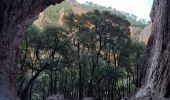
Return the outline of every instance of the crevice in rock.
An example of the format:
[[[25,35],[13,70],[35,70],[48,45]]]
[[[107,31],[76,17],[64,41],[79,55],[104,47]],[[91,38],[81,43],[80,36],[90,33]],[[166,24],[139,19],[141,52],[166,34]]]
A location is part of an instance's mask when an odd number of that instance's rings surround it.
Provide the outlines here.
[[[164,96],[166,98],[170,98],[170,80],[167,85],[166,92]]]

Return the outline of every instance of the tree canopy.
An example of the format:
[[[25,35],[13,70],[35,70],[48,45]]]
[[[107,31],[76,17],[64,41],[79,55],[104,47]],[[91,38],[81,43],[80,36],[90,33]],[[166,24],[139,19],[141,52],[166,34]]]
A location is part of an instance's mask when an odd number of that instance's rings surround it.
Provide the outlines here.
[[[143,44],[130,38],[130,31],[129,29],[130,23],[122,17],[112,14],[107,11],[101,11],[95,10],[95,11],[86,13],[81,15],[70,14],[67,16],[65,16],[65,23],[62,27],[55,24],[47,24],[42,27],[33,26],[29,28],[27,32],[24,40],[20,48],[20,59],[18,65],[18,81],[17,85],[18,89],[18,95],[24,100],[30,99],[31,100],[44,100],[47,96],[52,95],[57,93],[64,94],[65,98],[75,99],[77,98],[81,99],[86,96],[95,98],[100,99],[106,99],[121,98],[127,95],[132,91],[133,91],[138,84],[138,76],[137,76],[139,64],[139,59],[141,58],[142,52],[144,47]]]

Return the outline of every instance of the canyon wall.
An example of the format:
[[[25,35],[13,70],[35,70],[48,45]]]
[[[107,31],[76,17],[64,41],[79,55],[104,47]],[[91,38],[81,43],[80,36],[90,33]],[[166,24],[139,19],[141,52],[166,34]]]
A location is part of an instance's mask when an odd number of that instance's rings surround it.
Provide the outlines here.
[[[170,98],[170,25],[170,0],[154,0],[152,10],[150,15],[152,23],[152,25],[151,30],[152,30],[145,53],[143,63],[141,67],[140,76],[140,82],[141,80],[140,86],[141,86],[137,92],[134,98],[137,100],[140,100],[140,97],[145,99],[141,99],[142,100],[147,100],[146,98],[153,98],[153,100],[169,100]]]

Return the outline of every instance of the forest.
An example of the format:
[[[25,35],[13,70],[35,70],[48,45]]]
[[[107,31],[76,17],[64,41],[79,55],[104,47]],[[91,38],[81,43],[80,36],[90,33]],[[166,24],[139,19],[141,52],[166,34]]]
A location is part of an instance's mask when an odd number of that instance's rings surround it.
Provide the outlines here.
[[[170,11],[170,0],[154,0],[150,14],[151,21],[141,19],[134,15],[113,8],[106,5],[107,7],[102,6],[89,2],[83,4],[75,2],[77,0],[0,0],[0,100],[169,100],[170,98],[170,27]],[[144,4],[141,8],[146,4],[151,6],[152,0],[137,0],[139,1],[143,1]],[[143,38],[147,38],[143,41],[139,37],[144,34]],[[137,5],[132,10],[137,10]],[[130,5],[126,4],[126,6],[131,7]],[[126,2],[124,0],[121,4]]]
[[[24,39],[21,44],[19,54],[20,54],[19,59],[17,66],[18,71],[17,74],[17,95],[23,100],[46,100],[47,97],[55,94],[59,94],[63,95],[65,99],[72,100],[81,100],[85,97],[90,97],[95,98],[98,100],[120,100],[125,97],[129,95],[138,87],[139,83],[139,71],[142,57],[145,46],[144,43],[137,40],[131,38],[131,33],[129,27],[131,26],[131,22],[128,21],[125,16],[120,16],[109,11],[92,10],[82,14],[81,15],[70,12],[64,16],[63,25],[59,25],[54,22],[55,17],[54,13],[48,13],[57,9],[55,8],[59,6],[55,6],[51,8],[48,8],[45,12],[45,16],[52,20],[42,25],[33,25],[26,31]],[[137,20],[133,19],[139,26],[143,27],[147,22],[139,23]]]

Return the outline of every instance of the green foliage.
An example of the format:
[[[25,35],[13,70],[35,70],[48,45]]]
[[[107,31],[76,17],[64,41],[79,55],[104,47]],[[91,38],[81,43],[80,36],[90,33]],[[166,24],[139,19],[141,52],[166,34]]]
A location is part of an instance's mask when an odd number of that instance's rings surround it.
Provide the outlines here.
[[[44,12],[45,16],[46,17],[53,21],[56,21],[59,17],[59,13],[63,8],[63,12],[67,13],[66,14],[66,15],[70,13],[71,13],[71,5],[69,1],[64,1],[60,4],[56,4],[58,5],[48,7]]]
[[[94,10],[93,12],[89,12],[85,14],[80,15],[68,14],[65,18],[65,26],[60,27],[55,24],[47,24],[42,27],[42,29],[36,26],[32,26],[26,33],[26,37],[21,46],[21,51],[20,60],[18,66],[19,71],[18,74],[18,82],[17,86],[18,90],[18,95],[21,97],[25,88],[28,84],[32,78],[34,79],[27,91],[24,99],[27,100],[29,97],[32,100],[42,100],[46,97],[53,94],[59,93],[64,94],[65,97],[73,100],[79,97],[82,92],[82,96],[90,96],[94,97],[98,99],[110,99],[114,97],[119,99],[129,93],[135,88],[136,84],[138,67],[144,47],[144,45],[137,41],[130,39],[130,32],[129,28],[130,24],[124,17],[119,17],[118,15],[110,13],[109,11],[102,11]],[[33,78],[36,74],[37,78]]]
[[[40,40],[41,30],[36,26],[34,25],[30,27],[26,33],[27,42],[28,40],[31,46],[33,46],[38,45],[36,44],[40,42]],[[29,37],[28,38],[28,36],[29,36]]]
[[[89,1],[84,4],[77,4],[78,6],[79,7],[88,11],[92,11],[96,9],[100,11],[108,11],[113,14],[117,14],[115,15],[122,17],[126,17],[124,18],[130,22],[132,26],[141,27],[145,27],[148,23],[149,22],[145,19],[141,19],[139,20],[136,18],[138,17],[132,14],[126,13],[128,12],[118,11],[118,10],[114,8],[114,9],[110,7],[107,7],[109,8],[99,5],[95,4],[90,1]]]
[[[72,13],[73,12],[72,9],[73,5],[79,9],[83,10],[87,12],[96,10],[96,9],[100,11],[107,11],[120,17],[124,17],[125,19],[129,21],[132,26],[141,27],[143,28],[148,25],[148,21],[145,19],[138,19],[137,16],[136,16],[132,14],[126,13],[128,12],[118,11],[118,10],[114,8],[114,9],[110,7],[106,7],[99,5],[93,3],[89,1],[84,4],[76,3],[77,4],[72,4],[72,2],[70,1],[65,1],[59,5],[49,7],[46,11],[45,9],[45,16],[49,18],[49,19],[54,21],[54,20],[58,19],[59,15],[59,11],[63,10],[63,13],[64,11],[66,15],[68,15]]]

